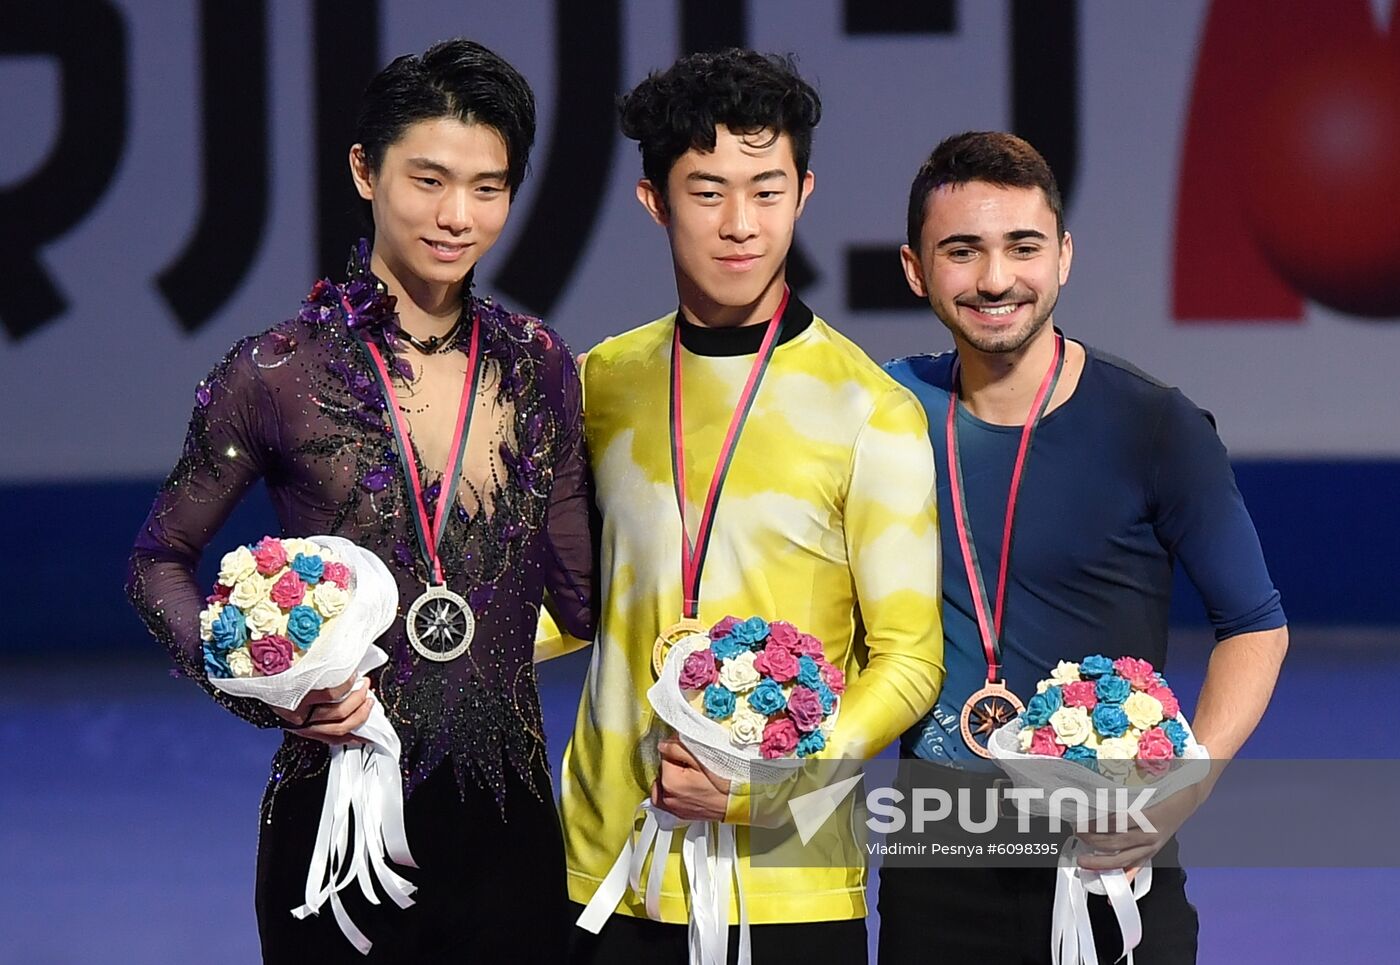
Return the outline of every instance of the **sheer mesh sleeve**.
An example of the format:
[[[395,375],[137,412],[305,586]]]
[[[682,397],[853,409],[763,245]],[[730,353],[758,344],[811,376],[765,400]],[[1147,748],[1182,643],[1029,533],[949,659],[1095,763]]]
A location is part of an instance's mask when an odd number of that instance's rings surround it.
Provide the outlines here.
[[[582,389],[576,365],[566,345],[556,337],[548,355],[546,383],[552,387],[550,395],[557,395],[561,422],[553,468],[554,479],[548,512],[545,545],[544,578],[548,609],[560,627],[576,638],[592,640],[596,627],[595,575],[597,554],[594,536],[599,530],[583,433]]]
[[[278,726],[282,720],[258,700],[232,698],[207,684],[198,616],[205,604],[204,591],[196,582],[195,570],[206,547],[252,484],[267,472],[275,448],[276,420],[272,399],[261,381],[252,359],[253,338],[237,344],[197,387],[196,401],[181,457],[161,489],[138,536],[130,559],[127,594],[150,630],[164,644],[183,673],[200,684],[215,700],[236,714],[262,727]]]

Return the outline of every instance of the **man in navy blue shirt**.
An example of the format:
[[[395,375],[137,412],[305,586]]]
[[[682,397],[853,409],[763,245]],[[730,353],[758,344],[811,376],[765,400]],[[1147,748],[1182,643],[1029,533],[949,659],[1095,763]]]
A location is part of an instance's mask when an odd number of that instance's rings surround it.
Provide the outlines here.
[[[1213,420],[1183,395],[1124,362],[1062,336],[1052,318],[1060,287],[1068,280],[1073,251],[1053,173],[1033,146],[1007,133],[967,133],[944,140],[922,166],[911,191],[903,264],[908,283],[953,334],[956,352],[895,360],[886,369],[924,403],[940,471],[938,489],[944,560],[943,591],[947,677],[936,708],[903,740],[903,753],[959,769],[989,768],[982,747],[1005,690],[1024,703],[1059,663],[1094,654],[1137,657],[1164,668],[1173,565],[1178,559],[1205,601],[1217,639],[1192,726],[1214,759],[1232,758],[1255,727],[1267,706],[1287,644],[1285,618]],[[1053,868],[886,869],[882,880],[880,960],[891,964],[930,955],[940,962],[1048,962]],[[1197,921],[1179,868],[1159,867],[1139,907],[1144,923],[1137,964],[1195,961]],[[1210,791],[1210,779],[1146,811],[1159,831],[1080,836],[1096,851],[1080,860],[1083,867],[1135,869],[1152,858]],[[1090,906],[1101,960],[1113,961],[1123,948],[1103,898]]]

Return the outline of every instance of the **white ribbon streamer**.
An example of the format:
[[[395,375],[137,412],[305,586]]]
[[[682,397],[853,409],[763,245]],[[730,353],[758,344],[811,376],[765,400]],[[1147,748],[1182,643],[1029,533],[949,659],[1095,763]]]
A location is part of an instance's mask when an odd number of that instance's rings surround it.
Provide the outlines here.
[[[750,929],[742,883],[735,830],[732,825],[716,822],[688,822],[652,805],[648,799],[639,805],[636,812],[644,815],[643,824],[635,839],[630,834],[614,863],[575,924],[596,935],[630,890],[643,899],[648,918],[660,921],[660,889],[675,829],[685,827],[681,848],[683,869],[691,896],[688,940],[690,965],[725,965],[727,960],[730,904],[734,898],[738,905],[738,965],[752,965]],[[641,878],[649,856],[652,861],[644,887]]]
[[[1088,893],[1106,896],[1117,921],[1123,941],[1123,951],[1116,961],[1126,960],[1126,965],[1133,965],[1133,951],[1142,941],[1142,924],[1137,901],[1150,892],[1152,881],[1151,862],[1144,863],[1130,885],[1122,869],[1100,872],[1079,867],[1078,856],[1091,852],[1077,837],[1071,836],[1062,847],[1057,873],[1052,913],[1051,946],[1052,965],[1099,965],[1088,907]]]
[[[375,702],[367,721],[352,733],[368,743],[332,747],[323,808],[305,886],[305,903],[291,910],[298,920],[317,913],[328,901],[341,932],[361,954],[368,954],[373,944],[350,918],[338,893],[355,881],[368,902],[380,904],[375,882],[399,908],[411,907],[416,886],[389,868],[388,860],[405,867],[418,868],[410,852],[404,823],[403,790],[399,767],[401,743],[381,705]]]

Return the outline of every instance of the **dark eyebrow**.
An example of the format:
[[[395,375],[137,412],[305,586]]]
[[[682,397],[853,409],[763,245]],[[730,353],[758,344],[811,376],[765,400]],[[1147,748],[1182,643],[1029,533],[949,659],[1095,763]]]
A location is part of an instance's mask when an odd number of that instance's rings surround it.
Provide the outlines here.
[[[478,174],[473,180],[477,183],[497,181],[505,182],[508,176],[508,171],[504,170],[499,170],[495,171],[488,171]]]
[[[407,163],[412,166],[422,169],[430,170],[446,176],[451,176],[453,173],[449,167],[437,161],[422,157],[415,157],[409,159]]]
[[[1034,229],[1023,229],[1005,233],[1006,240],[1013,242],[1025,240],[1048,240],[1047,236],[1043,233]]]
[[[977,245],[983,243],[981,236],[969,234],[959,234],[948,236],[938,242],[936,247],[939,248],[954,244],[958,244]]]
[[[750,179],[751,183],[756,183],[773,180],[781,178],[786,180],[787,176],[786,170],[781,169],[772,169],[757,174]]]
[[[729,182],[723,177],[719,175],[706,172],[698,172],[691,172],[687,177],[687,181],[699,181],[727,185]]]

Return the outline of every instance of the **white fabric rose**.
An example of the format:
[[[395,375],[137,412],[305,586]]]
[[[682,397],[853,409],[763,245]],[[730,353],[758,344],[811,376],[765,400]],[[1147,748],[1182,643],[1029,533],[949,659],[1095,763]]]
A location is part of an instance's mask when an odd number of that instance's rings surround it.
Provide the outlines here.
[[[254,676],[254,666],[247,647],[238,647],[228,653],[226,661],[232,676],[237,678],[250,677]]]
[[[254,573],[241,579],[234,585],[228,602],[237,607],[246,614],[259,602],[268,598],[268,584],[259,574]]]
[[[735,710],[730,723],[730,738],[732,743],[738,746],[749,746],[761,743],[764,730],[768,720],[745,704],[740,704]]]
[[[312,594],[312,602],[315,610],[327,619],[333,618],[343,611],[349,600],[350,596],[349,592],[327,581],[322,581],[314,587]]]
[[[330,561],[319,547],[312,541],[300,538],[289,538],[281,541],[289,563],[299,554],[308,555],[322,555],[325,560]]]
[[[1034,729],[1028,726],[1023,726],[1018,734],[1019,746],[1021,753],[1029,753],[1033,739]]]
[[[276,604],[272,603],[270,599],[260,599],[244,615],[253,640],[274,634],[284,635],[287,627],[287,617]]]
[[[1105,738],[1100,741],[1097,753],[1100,761],[1107,759],[1116,760],[1131,760],[1136,758],[1138,749],[1136,738],[1125,735],[1117,738]]]
[[[214,602],[199,613],[200,639],[207,642],[212,639],[212,624],[217,619],[223,608],[223,603]]]
[[[1081,745],[1093,731],[1092,722],[1086,709],[1082,707],[1062,707],[1051,715],[1049,722],[1058,740],[1067,747]]]
[[[1160,723],[1163,718],[1163,710],[1161,702],[1156,698],[1142,691],[1135,691],[1124,702],[1123,709],[1133,727],[1143,731],[1150,729]]]
[[[737,694],[746,693],[756,687],[760,680],[760,673],[754,668],[755,654],[750,651],[746,651],[725,661],[719,675],[719,684]]]
[[[1079,666],[1078,662],[1059,661],[1056,667],[1051,674],[1051,681],[1056,684],[1065,684],[1077,682],[1081,679]]]
[[[240,581],[252,575],[256,574],[257,568],[256,560],[250,550],[245,546],[240,546],[234,550],[224,555],[221,560],[218,582],[226,586],[233,587]]]

